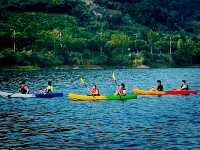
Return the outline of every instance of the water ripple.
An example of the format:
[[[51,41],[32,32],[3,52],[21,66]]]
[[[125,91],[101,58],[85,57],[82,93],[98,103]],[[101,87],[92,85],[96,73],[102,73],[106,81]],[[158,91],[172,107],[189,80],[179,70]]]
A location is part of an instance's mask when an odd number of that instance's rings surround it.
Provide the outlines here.
[[[200,149],[200,99],[199,95],[193,95],[189,96],[138,96],[138,100],[122,101],[82,102],[70,102],[67,97],[50,99],[6,99],[0,98],[0,149],[87,149],[91,150],[98,149],[159,149]],[[113,70],[42,70],[40,71],[26,72],[0,71],[0,81],[1,85],[0,90],[5,91],[17,91],[19,85],[19,81],[26,79],[28,80],[32,92],[46,85],[47,80],[52,80],[56,90],[65,93],[74,92],[86,94],[88,90],[85,86],[81,85],[79,81],[79,77],[84,77],[89,85],[95,82],[99,86],[101,93],[110,94],[115,90],[115,83],[113,83],[111,76]],[[157,79],[162,79],[166,89],[171,89],[178,88],[179,82],[183,79],[188,80],[192,87],[199,90],[200,84],[200,80],[199,75],[200,69],[197,68],[193,69],[188,68],[184,69],[128,69],[116,70],[116,75],[119,82],[125,82],[130,92],[133,87],[145,89],[150,89]]]

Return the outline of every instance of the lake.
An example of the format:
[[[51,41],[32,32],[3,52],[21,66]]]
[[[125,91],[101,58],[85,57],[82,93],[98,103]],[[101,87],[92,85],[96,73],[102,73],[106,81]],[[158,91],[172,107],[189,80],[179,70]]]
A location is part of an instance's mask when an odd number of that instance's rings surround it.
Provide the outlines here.
[[[43,99],[29,98],[31,99],[8,99],[0,98],[0,149],[58,149],[130,149],[200,149],[200,95],[178,96],[138,96],[138,98],[133,100],[121,101],[80,102],[74,102],[69,100],[66,96],[61,98]],[[28,72],[12,71],[0,71],[0,75],[1,91],[17,91],[21,81],[27,80],[32,93],[35,92],[42,87],[46,86],[48,80],[52,80],[56,91],[66,93],[72,92],[86,94],[88,89],[78,81],[82,76],[90,86],[93,82],[97,84],[102,94],[112,94],[115,90],[115,84],[112,80],[112,70],[108,69],[104,70],[56,70],[50,69],[44,70]],[[162,80],[166,90],[179,88],[181,80],[184,79],[188,81],[191,89],[200,89],[200,68],[174,68],[170,69],[116,69],[115,73],[119,83],[124,82],[130,93],[133,88],[149,89],[155,84],[158,79]]]

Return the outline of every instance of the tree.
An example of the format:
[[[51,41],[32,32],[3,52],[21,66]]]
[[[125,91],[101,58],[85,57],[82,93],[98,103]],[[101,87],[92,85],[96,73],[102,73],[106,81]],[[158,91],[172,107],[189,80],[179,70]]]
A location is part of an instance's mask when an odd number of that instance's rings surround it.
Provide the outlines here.
[[[106,45],[107,46],[112,49],[115,48],[121,48],[122,50],[121,54],[123,55],[124,52],[128,47],[131,42],[130,38],[126,33],[120,32],[121,33],[116,33],[112,34],[110,41],[107,42]]]
[[[151,54],[153,54],[153,50],[155,42],[157,41],[159,37],[159,33],[155,32],[151,30],[151,32],[150,30],[147,34],[148,42],[150,45],[150,50]]]
[[[184,45],[183,40],[182,39],[178,39],[177,44],[176,46],[178,50],[183,49]]]

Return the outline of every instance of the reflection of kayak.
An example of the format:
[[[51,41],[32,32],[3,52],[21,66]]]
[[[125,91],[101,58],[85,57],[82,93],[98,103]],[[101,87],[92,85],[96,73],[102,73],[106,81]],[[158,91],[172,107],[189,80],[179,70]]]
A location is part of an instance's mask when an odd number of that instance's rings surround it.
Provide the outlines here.
[[[63,93],[48,93],[44,94],[46,93],[32,94],[26,94],[16,93],[12,93],[4,92],[0,91],[0,96],[2,97],[17,98],[36,98],[34,97],[39,98],[49,98],[58,97],[62,97],[63,95]]]
[[[148,90],[132,89],[134,90],[132,91],[136,94],[141,95],[184,95],[193,94],[197,94],[197,90],[178,90],[164,91],[149,90]]]
[[[93,96],[81,95],[73,93],[69,93],[68,96],[69,99],[76,101],[82,101],[97,100],[121,100],[136,99],[137,97],[137,96],[133,94],[129,94],[125,96],[118,96],[114,95],[106,96]]]

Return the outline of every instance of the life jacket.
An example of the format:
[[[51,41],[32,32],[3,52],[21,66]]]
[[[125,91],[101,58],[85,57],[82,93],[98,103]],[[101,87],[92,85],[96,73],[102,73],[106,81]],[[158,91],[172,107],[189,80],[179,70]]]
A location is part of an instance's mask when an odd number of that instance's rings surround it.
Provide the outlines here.
[[[159,91],[163,91],[163,89],[164,89],[162,84],[160,85],[158,85],[157,90]]]
[[[52,93],[53,91],[53,86],[48,85],[47,89],[47,93]]]
[[[184,84],[182,84],[181,87],[182,90],[189,90],[189,87],[186,83],[186,86],[187,87],[183,88]]]
[[[119,94],[118,92],[119,95],[124,95],[125,93],[123,92],[127,89],[123,88],[119,88],[118,90]]]
[[[20,92],[23,94],[26,94],[28,90],[28,85],[23,85],[21,88]]]
[[[96,89],[92,88],[91,91],[92,96],[100,96],[100,93],[98,89]],[[97,93],[97,94],[96,95],[96,93]]]

